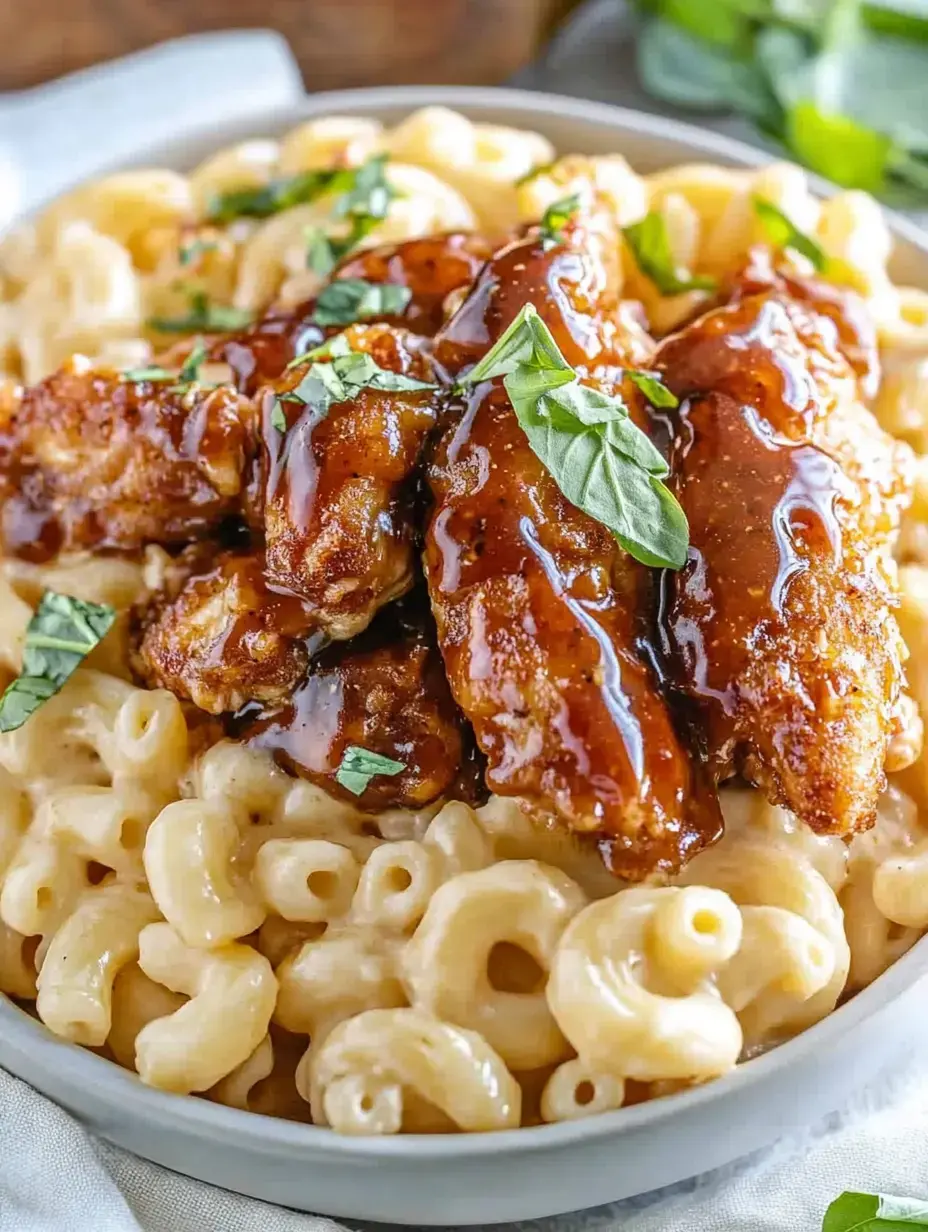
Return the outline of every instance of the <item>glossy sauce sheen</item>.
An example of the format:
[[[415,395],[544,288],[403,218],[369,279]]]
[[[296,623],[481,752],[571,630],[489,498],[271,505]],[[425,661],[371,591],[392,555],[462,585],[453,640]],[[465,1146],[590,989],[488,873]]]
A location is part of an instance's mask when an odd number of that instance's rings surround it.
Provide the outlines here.
[[[716,778],[741,768],[818,830],[849,831],[871,824],[883,778],[883,761],[902,678],[890,594],[878,556],[897,523],[905,488],[899,447],[882,433],[858,399],[869,380],[871,348],[847,316],[837,323],[838,297],[831,289],[820,313],[815,285],[766,284],[748,279],[731,305],[709,314],[663,344],[654,363],[682,405],[663,420],[671,435],[672,485],[688,517],[692,544],[684,570],[664,573],[663,621],[667,675],[695,710]],[[844,458],[860,451],[868,457],[863,466],[844,465]]]
[[[412,612],[404,601],[385,611],[362,636],[345,645],[332,646],[319,655],[289,701],[278,707],[247,706],[234,718],[232,733],[256,747],[268,749],[286,769],[368,809],[395,807],[419,808],[446,793],[473,799],[473,752],[466,739],[461,718],[448,689],[430,616],[420,601]],[[395,776],[377,775],[358,798],[338,785],[335,775],[347,748],[353,744],[403,763],[405,769]]]
[[[247,464],[254,450],[250,403],[228,388],[180,393],[150,382],[128,383],[107,372],[83,372],[66,368],[25,391],[21,400],[9,406],[0,429],[0,452],[3,549],[31,560],[47,560],[59,552],[83,548],[138,549],[147,543],[182,544],[205,536],[239,508]]]
[[[315,407],[274,399],[297,387],[306,369],[304,365],[291,372],[265,396],[262,411],[262,506],[266,545],[267,582],[277,589],[297,596],[315,609],[318,627],[330,636],[344,638],[364,629],[380,606],[408,590],[413,580],[412,483],[422,449],[436,419],[436,400],[430,391],[383,392],[366,387],[351,401],[333,404],[322,418]],[[421,380],[431,380],[432,370],[415,335],[383,325],[351,327],[348,333],[353,349],[370,353],[380,367]],[[278,407],[288,422],[284,433],[272,423]]]
[[[453,232],[368,249],[346,260],[334,273],[333,280],[350,278],[405,287],[411,292],[409,301],[400,315],[371,318],[406,328],[419,335],[432,336],[444,322],[443,307],[449,294],[472,283],[484,261],[491,255],[491,247],[481,236]],[[321,327],[313,322],[315,299],[291,312],[272,311],[251,328],[232,338],[215,340],[210,357],[230,364],[237,388],[253,395],[262,383],[278,379],[292,358],[320,344],[343,327]]]
[[[475,389],[458,424],[446,433],[429,475],[436,502],[426,540],[426,570],[449,682],[488,760],[488,784],[499,793],[526,797],[537,814],[559,817],[575,830],[595,835],[612,870],[633,877],[674,868],[720,832],[716,801],[698,795],[691,763],[651,672],[637,653],[640,614],[649,597],[648,573],[623,553],[608,530],[570,504],[532,451],[500,381]],[[571,363],[608,385],[623,364],[640,365],[648,355],[648,340],[612,290],[615,275],[597,257],[579,228],[570,238],[571,248],[545,250],[535,237],[507,246],[484,271],[472,295],[437,339],[438,361],[453,370],[483,354],[526,302],[534,303]]]

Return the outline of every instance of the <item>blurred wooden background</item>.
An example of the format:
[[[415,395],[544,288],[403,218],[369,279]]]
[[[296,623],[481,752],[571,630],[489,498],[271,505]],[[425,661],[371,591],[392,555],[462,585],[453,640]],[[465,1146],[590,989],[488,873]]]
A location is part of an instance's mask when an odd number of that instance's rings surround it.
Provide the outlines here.
[[[502,81],[528,63],[557,22],[578,0],[5,0],[0,0],[0,89],[18,89],[184,34],[241,27],[273,27],[286,36],[300,61],[308,89],[396,83],[493,83]]]

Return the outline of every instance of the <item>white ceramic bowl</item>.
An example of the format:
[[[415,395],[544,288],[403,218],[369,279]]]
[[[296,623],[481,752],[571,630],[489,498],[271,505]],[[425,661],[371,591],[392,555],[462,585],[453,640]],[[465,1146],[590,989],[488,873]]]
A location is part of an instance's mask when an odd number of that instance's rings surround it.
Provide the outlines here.
[[[928,941],[923,941],[872,985],[805,1034],[713,1083],[667,1098],[574,1122],[488,1134],[352,1139],[321,1129],[240,1112],[202,1100],[169,1095],[144,1087],[134,1076],[97,1056],[56,1039],[44,1027],[0,997],[0,1062],[117,1144],[179,1172],[283,1205],[326,1214],[411,1224],[479,1224],[544,1216],[595,1205],[658,1188],[738,1159],[841,1105],[850,1090],[868,1080],[911,1040],[917,1023],[918,983],[928,967]],[[133,162],[186,166],[227,141],[281,130],[308,116],[330,113],[371,115],[391,122],[425,104],[445,104],[476,118],[541,131],[562,151],[621,152],[643,172],[698,158],[732,166],[757,164],[766,156],[713,134],[652,116],[551,95],[479,88],[391,88],[315,95],[274,116],[209,124],[170,116],[170,139],[136,149]],[[913,226],[893,218],[898,247],[895,274],[928,287],[928,247]]]

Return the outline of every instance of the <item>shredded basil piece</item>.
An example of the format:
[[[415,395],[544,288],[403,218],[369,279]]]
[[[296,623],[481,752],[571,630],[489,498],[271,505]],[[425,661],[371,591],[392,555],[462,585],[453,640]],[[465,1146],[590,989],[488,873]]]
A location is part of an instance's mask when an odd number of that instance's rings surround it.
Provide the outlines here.
[[[679,568],[686,562],[689,533],[685,515],[672,493],[660,481],[670,473],[666,461],[648,438],[629,418],[628,409],[619,395],[607,395],[583,384],[560,352],[550,332],[532,305],[527,304],[485,357],[458,382],[459,388],[500,376],[529,443],[568,500],[610,529],[625,550],[647,566]]]
[[[184,267],[194,263],[199,257],[206,253],[217,249],[219,244],[214,240],[208,240],[201,238],[196,238],[190,241],[182,243],[179,248],[178,253],[179,264]]]
[[[369,785],[372,778],[381,775],[394,777],[407,768],[404,763],[365,749],[359,746],[349,746],[345,751],[335,776],[337,782],[346,790],[357,796],[362,795]]]
[[[676,268],[664,217],[659,211],[651,211],[641,220],[624,228],[623,233],[637,265],[643,274],[653,282],[662,295],[670,296],[693,290],[714,290],[718,284],[714,278],[704,275],[691,275]]]
[[[157,383],[173,381],[176,374],[161,366],[153,365],[151,366],[124,370],[120,375],[120,380],[129,383],[137,383],[146,382]]]
[[[516,187],[522,186],[530,182],[538,176],[548,173],[555,165],[554,161],[534,166],[513,182]]]
[[[317,299],[311,318],[319,326],[348,325],[356,321],[371,317],[399,315],[410,301],[412,291],[407,287],[390,284],[375,284],[362,279],[343,279],[332,282],[322,290]]]
[[[795,227],[789,217],[772,202],[760,196],[754,196],[753,205],[768,237],[774,246],[783,249],[791,249],[808,258],[817,271],[823,271],[827,264],[827,257],[821,246],[813,239]]]
[[[653,406],[660,408],[676,408],[679,404],[679,399],[667,387],[656,374],[640,370],[628,370],[627,375]]]
[[[543,245],[546,249],[563,242],[563,229],[576,213],[580,207],[580,196],[578,192],[552,203],[545,211],[540,224],[540,233]]]
[[[189,296],[190,310],[186,316],[174,318],[150,318],[147,323],[150,328],[162,333],[229,332],[248,326],[254,319],[254,314],[250,311],[212,303],[206,293],[201,291],[190,291]]]
[[[311,202],[329,189],[338,173],[328,170],[312,170],[273,180],[259,187],[233,190],[214,196],[208,205],[207,214],[208,220],[215,223],[227,223],[241,217],[265,218],[294,206]]]
[[[87,602],[49,590],[45,592],[27,627],[24,646],[22,671],[0,697],[0,733],[18,729],[43,703],[58,692],[91,650],[98,644],[112,626],[117,612],[113,607]]]
[[[279,401],[275,401],[270,418],[271,425],[278,431],[282,433],[286,432],[287,428],[287,423],[285,415]]]

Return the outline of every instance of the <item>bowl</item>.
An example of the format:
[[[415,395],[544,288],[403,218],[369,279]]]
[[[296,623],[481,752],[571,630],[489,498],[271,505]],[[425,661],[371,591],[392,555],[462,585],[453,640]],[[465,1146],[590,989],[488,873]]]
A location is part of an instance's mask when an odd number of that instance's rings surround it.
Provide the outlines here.
[[[470,1135],[345,1138],[325,1129],[244,1113],[200,1099],[170,1095],[151,1089],[112,1063],[57,1039],[33,1018],[0,997],[0,1064],[54,1100],[112,1143],[174,1170],[238,1192],[306,1211],[404,1224],[478,1225],[558,1214],[653,1190],[728,1163],[833,1110],[911,1042],[922,978],[928,970],[928,938],[853,999],[802,1035],[711,1083],[654,1101],[586,1119],[526,1129]],[[185,167],[226,142],[282,130],[305,118],[329,113],[356,114],[392,122],[423,105],[442,104],[477,119],[541,131],[562,151],[622,153],[642,172],[697,159],[732,166],[758,165],[768,158],[751,148],[687,125],[627,110],[546,94],[493,89],[409,87],[322,93],[251,121],[205,123],[171,116],[167,139],[138,148],[135,163]],[[928,244],[910,223],[890,217],[897,244],[894,272],[911,283],[928,286]]]

